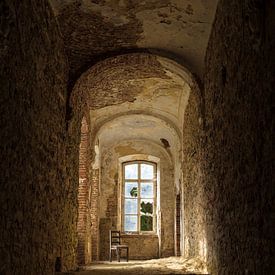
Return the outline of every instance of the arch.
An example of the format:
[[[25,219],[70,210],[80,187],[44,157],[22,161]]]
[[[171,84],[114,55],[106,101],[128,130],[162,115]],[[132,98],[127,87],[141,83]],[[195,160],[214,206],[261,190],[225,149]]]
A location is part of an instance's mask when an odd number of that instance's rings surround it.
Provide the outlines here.
[[[114,139],[122,140],[123,131],[110,130],[109,127],[115,124],[118,125],[118,129],[122,128],[125,122],[136,119],[137,115],[142,115],[143,122],[145,127],[141,128],[142,136],[138,137],[133,135],[138,132],[133,131],[131,134],[127,134],[128,136],[123,140],[146,140],[155,144],[162,148],[169,157],[173,163],[174,159],[175,161],[176,154],[180,151],[181,147],[181,136],[179,131],[176,126],[161,117],[144,114],[142,113],[135,112],[131,113],[127,113],[116,115],[107,120],[100,124],[98,128],[94,130],[93,139],[95,142],[99,138],[102,140],[106,136],[112,136],[112,141],[116,140]],[[171,150],[164,149],[163,145],[161,143],[160,138],[163,137],[168,138],[170,143],[172,146]],[[150,126],[152,122],[152,128],[155,122],[161,131],[158,133],[163,135],[153,135]],[[115,136],[119,134],[120,138]]]
[[[174,176],[173,180],[175,184],[180,184],[182,169],[183,152],[182,143],[183,119],[186,105],[189,98],[189,92],[195,90],[198,92],[199,85],[194,77],[186,68],[174,61],[167,58],[152,54],[146,53],[131,53],[108,58],[99,62],[82,74],[75,84],[70,100],[70,104],[80,110],[84,108],[90,110],[89,117],[93,126],[91,136],[92,146],[96,146],[99,137],[107,126],[118,120],[128,116],[142,115],[160,122],[163,127],[169,130],[177,146],[174,147],[172,152],[164,146],[159,141],[147,139],[153,144],[159,146],[169,159],[170,163],[174,165]],[[142,91],[140,84],[142,81],[146,84],[149,78],[158,80],[162,80],[164,84],[169,82],[178,84],[178,92],[181,91],[177,105],[178,110],[176,118],[164,112],[160,109],[154,108],[146,110],[146,108],[140,109],[137,108],[124,110],[120,110],[118,107],[125,103],[134,103]],[[95,114],[100,118],[93,120],[93,111],[101,110],[115,105],[117,111],[110,114],[106,113],[101,116],[100,113]],[[94,154],[94,160],[93,170],[98,171],[98,161],[96,161],[96,154]],[[184,101],[182,94],[186,92]],[[123,81],[117,81],[120,77]],[[99,148],[103,145],[99,143]],[[197,94],[193,95],[196,99]],[[136,139],[141,141],[142,138]],[[201,102],[196,103],[201,104]]]
[[[81,75],[74,85],[71,97],[71,102],[81,102],[84,104],[88,100],[90,108],[95,109],[114,104],[117,104],[128,101],[134,101],[139,92],[135,87],[132,87],[130,92],[126,89],[124,85],[121,86],[117,98],[108,98],[113,91],[112,88],[108,91],[101,86],[103,82],[107,82],[111,84],[113,80],[118,78],[118,76],[123,76],[123,79],[132,79],[139,78],[139,79],[151,77],[161,77],[165,79],[168,79],[172,77],[176,77],[191,87],[194,81],[194,78],[191,72],[183,66],[173,60],[158,55],[141,52],[137,52],[135,53],[129,53],[108,58],[98,62]],[[104,97],[111,99],[100,104],[96,99],[99,88],[101,89],[101,99]],[[112,71],[113,75],[108,74]]]
[[[157,163],[157,165],[160,161],[160,158],[152,155],[146,154],[130,154],[132,155],[128,155],[120,157],[119,160],[120,163],[134,161],[140,160],[142,159],[147,161]]]
[[[126,81],[122,81],[122,83],[117,83],[116,79],[120,77],[124,80],[143,79],[147,79],[151,77],[156,77],[181,83],[183,87],[189,86],[189,91],[198,86],[196,79],[187,68],[173,60],[163,56],[144,52],[137,52],[133,53],[128,53],[107,58],[97,63],[81,75],[74,85],[70,101],[73,106],[77,106],[82,110],[82,105],[91,110],[96,110],[108,106],[116,105],[127,102],[134,102],[141,91],[132,85],[130,91],[126,87],[132,84]],[[102,129],[106,123],[120,116],[134,114],[142,114],[154,116],[164,121],[174,130],[176,131],[181,145],[184,112],[189,97],[188,93],[182,107],[178,108],[181,113],[177,115],[180,119],[174,122],[170,117],[155,110],[132,110],[125,112],[121,112],[115,113],[110,116],[106,116],[100,121],[93,121],[93,127],[91,135],[91,142],[95,145],[97,133]],[[178,152],[183,151],[179,147]],[[181,158],[181,156],[175,158]]]
[[[127,116],[136,115],[142,115],[154,118],[155,119],[161,121],[162,124],[167,126],[168,127],[172,130],[179,140],[181,140],[182,136],[182,135],[179,128],[172,121],[167,118],[163,116],[149,111],[137,110],[131,110],[129,111],[116,114],[113,115],[108,118],[106,118],[98,123],[93,130],[93,135],[94,137],[99,136],[105,126],[109,123],[111,123],[117,119]]]

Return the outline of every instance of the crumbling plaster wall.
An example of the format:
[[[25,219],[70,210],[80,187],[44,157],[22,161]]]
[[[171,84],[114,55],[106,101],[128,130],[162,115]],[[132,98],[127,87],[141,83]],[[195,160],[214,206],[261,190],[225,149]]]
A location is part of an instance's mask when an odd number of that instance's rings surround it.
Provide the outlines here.
[[[127,155],[140,154],[152,155],[160,158],[160,199],[161,203],[160,207],[161,211],[161,247],[159,252],[159,241],[158,236],[125,236],[124,240],[129,244],[130,259],[146,259],[168,256],[174,255],[174,207],[175,197],[173,173],[173,166],[169,159],[169,156],[159,147],[148,141],[125,141],[114,145],[106,146],[101,149],[101,168],[100,209],[100,259],[108,259],[109,235],[110,228],[116,229],[119,224],[119,182],[119,158]]]
[[[211,274],[274,274],[274,186],[274,163],[273,146],[274,120],[272,116],[272,109],[274,90],[274,31],[275,27],[274,16],[275,9],[274,1],[256,1],[252,0],[242,1],[235,0],[229,1],[221,0],[219,4],[206,55],[205,82],[205,116],[206,130],[205,135],[203,180],[206,187],[207,204],[206,213],[208,248],[208,264]]]
[[[166,56],[182,57],[181,60],[196,73],[201,75],[203,67],[203,59],[215,11],[216,5],[218,0],[207,1],[203,0],[161,0],[139,1],[93,1],[81,0],[77,1],[65,0],[50,0],[57,18],[64,39],[66,51],[69,58],[71,79],[76,80],[85,70],[93,65],[105,56],[114,56],[122,53],[135,51],[139,49],[145,49],[156,53],[161,52]]]
[[[70,195],[72,191],[66,179],[66,126],[65,121],[66,107],[67,63],[63,50],[63,45],[57,25],[47,1],[10,1],[2,1],[0,5],[1,19],[1,63],[0,67],[1,81],[1,135],[0,139],[1,157],[0,228],[0,255],[1,261],[0,274],[54,274],[56,257],[61,257],[64,270],[75,267],[75,228],[73,207],[77,207],[76,201]]]

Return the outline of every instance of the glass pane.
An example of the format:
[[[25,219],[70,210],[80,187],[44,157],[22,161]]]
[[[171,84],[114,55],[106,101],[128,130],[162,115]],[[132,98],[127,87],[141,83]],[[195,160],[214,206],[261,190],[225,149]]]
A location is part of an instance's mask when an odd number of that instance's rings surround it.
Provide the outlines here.
[[[138,183],[136,182],[125,182],[125,197],[132,198],[136,198],[138,195]]]
[[[125,179],[137,179],[138,177],[138,164],[128,164],[130,165],[125,165]]]
[[[125,218],[124,230],[127,231],[137,231],[137,225],[138,223],[137,216],[130,216],[126,215]]]
[[[137,199],[125,199],[125,214],[137,214]]]
[[[149,199],[145,200],[147,199],[142,199],[141,202],[140,208],[141,214],[146,215],[154,214],[153,213],[153,202],[152,198],[151,200]]]
[[[154,197],[153,190],[153,183],[151,182],[147,183],[141,183],[141,192],[140,194],[141,198],[152,198]]]
[[[153,231],[153,217],[151,216],[146,216],[142,215],[141,217],[141,221],[140,225],[141,227],[141,231]]]
[[[141,164],[141,179],[153,179],[154,175],[154,171],[153,167],[154,169],[153,165],[143,164]]]

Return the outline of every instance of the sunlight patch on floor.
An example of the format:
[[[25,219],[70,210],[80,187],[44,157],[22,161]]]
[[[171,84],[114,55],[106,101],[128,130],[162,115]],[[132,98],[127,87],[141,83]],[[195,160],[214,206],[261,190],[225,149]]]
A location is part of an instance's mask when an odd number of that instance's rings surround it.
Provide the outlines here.
[[[170,257],[167,258],[148,260],[129,261],[128,263],[123,261],[119,263],[115,261],[110,263],[111,262],[101,262],[95,263],[91,265],[83,267],[82,270],[89,271],[94,271],[96,275],[98,271],[102,271],[97,274],[104,274],[103,271],[110,272],[111,270],[114,275],[116,270],[122,274],[207,274],[207,270],[206,265],[200,258],[191,258],[187,259],[182,257]],[[88,272],[84,274],[89,274]]]

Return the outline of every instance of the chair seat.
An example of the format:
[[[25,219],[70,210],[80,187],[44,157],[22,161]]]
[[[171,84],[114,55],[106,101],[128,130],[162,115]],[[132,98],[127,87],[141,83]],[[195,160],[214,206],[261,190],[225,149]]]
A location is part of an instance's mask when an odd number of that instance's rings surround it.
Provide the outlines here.
[[[110,230],[110,253],[109,258],[111,263],[112,259],[112,251],[116,252],[117,256],[118,263],[119,261],[120,263],[121,253],[121,252],[125,251],[126,253],[126,259],[128,263],[129,248],[128,245],[124,244],[121,244],[121,240],[120,231],[114,230]]]
[[[112,245],[111,249],[112,247],[112,249],[121,248],[128,248],[128,245],[123,245],[119,244],[117,245]]]

